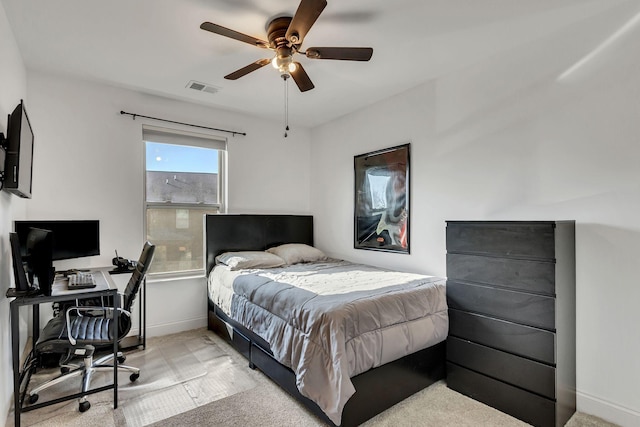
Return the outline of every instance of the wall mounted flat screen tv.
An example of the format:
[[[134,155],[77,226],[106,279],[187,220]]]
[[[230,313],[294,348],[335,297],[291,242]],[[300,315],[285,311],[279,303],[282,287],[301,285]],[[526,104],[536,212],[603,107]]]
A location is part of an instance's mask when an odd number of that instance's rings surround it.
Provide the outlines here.
[[[100,255],[99,220],[25,220],[25,221],[14,221],[14,230],[18,235],[21,248],[25,248],[28,236],[31,229],[41,229],[53,231],[53,249],[52,260],[60,260],[77,258]],[[26,257],[26,252],[22,254]]]
[[[11,114],[9,120],[7,132],[5,170],[4,189],[20,197],[27,198],[31,198],[32,192],[32,167],[34,147],[34,135],[22,100]]]

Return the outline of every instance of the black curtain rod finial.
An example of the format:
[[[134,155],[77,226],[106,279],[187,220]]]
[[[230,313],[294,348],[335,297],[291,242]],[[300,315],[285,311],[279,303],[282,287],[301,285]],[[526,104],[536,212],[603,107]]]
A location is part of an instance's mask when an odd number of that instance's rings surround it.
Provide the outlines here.
[[[136,120],[135,119],[137,115],[138,114],[132,113],[128,113],[124,111],[121,110],[120,113],[122,115],[130,115],[132,116],[132,120]]]

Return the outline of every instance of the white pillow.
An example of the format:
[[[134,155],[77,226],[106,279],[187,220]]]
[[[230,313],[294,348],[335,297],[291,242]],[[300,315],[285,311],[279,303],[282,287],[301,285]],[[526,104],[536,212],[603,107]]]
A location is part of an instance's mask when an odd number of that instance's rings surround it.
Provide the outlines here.
[[[217,256],[216,258],[216,262],[229,266],[231,270],[235,270],[255,268],[270,268],[279,267],[285,265],[285,261],[280,257],[274,254],[262,251],[241,251],[237,252],[226,252]]]
[[[288,264],[293,264],[307,262],[323,261],[327,259],[326,255],[320,250],[314,247],[304,244],[293,243],[289,244],[285,244],[275,247],[267,249],[267,252],[277,255],[281,258]]]

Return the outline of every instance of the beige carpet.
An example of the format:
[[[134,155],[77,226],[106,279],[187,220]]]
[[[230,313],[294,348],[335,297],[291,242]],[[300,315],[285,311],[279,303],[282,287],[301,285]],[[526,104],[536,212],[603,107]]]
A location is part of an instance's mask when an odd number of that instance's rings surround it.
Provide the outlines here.
[[[127,374],[119,377],[119,407],[113,411],[113,392],[103,392],[90,396],[91,410],[79,414],[76,400],[22,414],[22,426],[70,426],[133,427],[151,425],[155,427],[192,426],[324,426],[319,420],[257,370],[248,369],[246,360],[212,332],[202,329],[184,333],[149,339],[146,350],[127,354],[127,363],[142,368],[142,375],[136,383],[129,383]],[[528,425],[449,389],[443,380],[391,408],[364,424],[365,427],[407,426],[470,427],[516,427]],[[578,413],[568,422],[567,427],[614,427],[614,425],[588,415]],[[12,411],[6,422],[7,427],[14,426]],[[108,381],[108,376],[104,376],[101,381]]]
[[[312,427],[325,425],[307,411],[272,383],[267,383],[255,388],[153,424],[153,427],[206,426],[254,426]],[[446,385],[444,381],[440,381],[364,423],[362,427],[414,427],[418,426],[431,427],[525,427],[529,425],[451,390]],[[617,427],[593,416],[578,413],[567,423],[566,427]]]

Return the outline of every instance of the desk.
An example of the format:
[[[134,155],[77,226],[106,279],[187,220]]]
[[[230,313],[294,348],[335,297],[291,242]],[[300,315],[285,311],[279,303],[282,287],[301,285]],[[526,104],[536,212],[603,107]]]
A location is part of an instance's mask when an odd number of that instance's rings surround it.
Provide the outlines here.
[[[11,324],[14,395],[15,427],[20,427],[20,412],[26,412],[65,401],[79,398],[85,395],[92,394],[113,388],[114,402],[114,409],[117,408],[118,401],[117,396],[117,355],[118,347],[117,336],[114,336],[113,346],[114,360],[114,376],[112,384],[90,390],[85,393],[81,392],[75,394],[30,405],[24,408],[22,406],[32,371],[26,372],[20,372],[19,323],[19,308],[23,306],[32,306],[33,313],[32,326],[33,347],[37,341],[40,333],[39,318],[39,304],[46,303],[64,301],[71,299],[83,299],[106,296],[111,296],[114,302],[113,321],[118,325],[119,317],[119,300],[117,296],[117,288],[110,276],[107,269],[92,269],[97,287],[88,289],[68,290],[64,279],[57,279],[52,286],[52,296],[43,296],[45,295],[17,297],[10,302],[10,312]],[[26,374],[25,381],[19,381],[23,374]],[[22,382],[24,382],[24,390],[21,389]],[[79,388],[81,384],[79,380]]]

